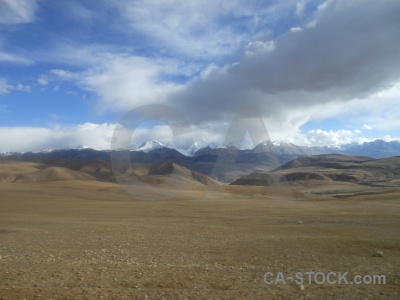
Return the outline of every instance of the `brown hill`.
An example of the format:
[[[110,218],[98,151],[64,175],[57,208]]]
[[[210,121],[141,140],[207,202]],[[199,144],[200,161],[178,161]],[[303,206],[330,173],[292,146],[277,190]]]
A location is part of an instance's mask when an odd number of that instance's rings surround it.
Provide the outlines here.
[[[146,178],[151,179],[149,178],[154,178],[161,179],[164,177],[168,178],[172,181],[181,181],[182,183],[189,184],[216,185],[220,183],[205,175],[188,169],[175,163],[169,162],[164,162],[164,163],[152,165],[149,169]]]
[[[45,182],[58,181],[81,180],[94,180],[94,177],[88,174],[87,173],[60,167],[50,167],[43,164],[38,163],[22,162],[1,162],[0,167],[0,182],[17,183],[32,183]]]
[[[345,155],[321,155],[298,158],[272,171],[266,172],[254,172],[240,178],[232,183],[232,185],[245,185],[268,186],[287,184],[295,185],[308,188],[311,192],[320,193],[325,190],[328,193],[336,193],[340,194],[344,191],[355,190],[387,189],[400,187],[400,157],[395,157],[380,159],[374,159],[366,157],[356,157]]]
[[[81,180],[94,180],[94,178],[88,174],[81,172],[58,167],[48,167],[48,168],[34,172],[17,176],[14,182],[17,183],[29,183],[46,182],[58,181]]]
[[[95,159],[81,164],[78,170],[84,172],[93,176],[96,180],[109,182],[115,182],[114,172],[113,171],[110,162],[99,158],[100,159]],[[146,164],[140,163],[132,163],[130,167],[127,168],[126,166],[122,165],[118,168],[122,173],[126,173],[130,175],[134,175],[138,176],[147,175],[150,166]]]
[[[57,166],[37,162],[3,161],[0,162],[0,182],[19,183],[32,183],[58,181],[80,180],[81,181],[94,180],[106,182],[116,182],[114,173],[109,162],[102,159],[94,159],[87,162],[79,162],[74,159],[68,160],[57,160]],[[133,163],[128,167],[121,165],[120,171],[128,177],[137,179],[141,182],[158,185],[185,186],[189,187],[195,185],[216,185],[220,183],[205,175],[188,169],[175,163],[169,162],[164,163],[151,165],[140,163]]]

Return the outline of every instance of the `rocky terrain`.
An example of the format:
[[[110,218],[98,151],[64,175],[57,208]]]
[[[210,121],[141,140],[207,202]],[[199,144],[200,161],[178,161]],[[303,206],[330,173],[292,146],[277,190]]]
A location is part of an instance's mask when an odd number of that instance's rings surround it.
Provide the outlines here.
[[[295,189],[232,186],[218,186],[213,189],[191,188],[181,189],[179,194],[168,200],[138,201],[135,195],[126,193],[119,185],[104,182],[75,180],[42,183],[0,183],[0,299],[339,299],[398,299],[400,294],[399,207],[399,191],[380,195],[352,196],[339,200],[324,196],[314,196]],[[298,272],[319,272],[349,272],[348,278],[358,275],[386,275],[388,284],[366,285],[297,284],[289,278],[284,284],[266,284],[263,279],[265,272],[283,272],[288,278]],[[149,193],[149,188],[138,188],[137,193]]]
[[[259,186],[282,185],[293,185],[300,186],[307,189],[311,192],[320,193],[323,189],[332,195],[340,196],[341,194],[375,192],[380,192],[388,190],[397,189],[400,187],[400,157],[396,157],[377,159],[366,157],[355,157],[346,155],[330,154],[297,158],[269,172],[253,172],[240,178],[231,184],[236,185],[254,185]]]
[[[374,159],[331,154],[298,158],[270,172],[257,172],[240,179],[232,185],[220,183],[207,176],[172,162],[148,163],[133,163],[129,166],[117,166],[127,179],[126,184],[118,184],[107,159],[98,158],[86,161],[74,158],[42,161],[22,161],[7,159],[0,161],[0,299],[339,299],[398,299],[400,292],[400,242],[398,233],[400,222],[400,191],[397,186],[399,175],[399,158]],[[387,283],[374,285],[297,283],[291,278],[298,272],[349,272],[349,281],[356,275],[384,275]],[[266,272],[286,274],[285,284],[266,284],[263,277]]]

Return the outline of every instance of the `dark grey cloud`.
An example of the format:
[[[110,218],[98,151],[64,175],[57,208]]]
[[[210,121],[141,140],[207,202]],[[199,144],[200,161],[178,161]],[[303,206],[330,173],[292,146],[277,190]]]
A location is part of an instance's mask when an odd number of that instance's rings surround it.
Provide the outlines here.
[[[314,26],[306,27],[301,31],[289,32],[276,40],[259,43],[259,51],[253,51],[253,55],[244,55],[238,64],[233,65],[222,72],[194,81],[180,94],[170,101],[171,104],[181,109],[195,122],[199,123],[229,118],[236,109],[244,104],[250,104],[259,107],[265,117],[283,114],[289,108],[297,107],[306,109],[311,105],[334,101],[348,101],[355,98],[362,98],[394,84],[400,80],[400,2],[395,0],[382,1],[364,0],[347,1],[340,0],[330,2],[325,9],[319,10],[315,15]]]

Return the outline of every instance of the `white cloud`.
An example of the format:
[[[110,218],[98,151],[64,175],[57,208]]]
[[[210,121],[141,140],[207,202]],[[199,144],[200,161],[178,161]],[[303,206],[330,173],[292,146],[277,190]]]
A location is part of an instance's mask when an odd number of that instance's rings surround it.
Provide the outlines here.
[[[34,20],[35,14],[38,8],[38,4],[39,0],[0,0],[0,24],[18,24],[29,23]]]
[[[61,69],[51,69],[49,73],[56,76],[61,79],[66,80],[68,80],[76,78],[78,75],[70,71]]]
[[[362,126],[362,129],[368,130],[372,130],[374,128],[372,126],[365,124]]]
[[[265,34],[268,22],[275,21],[280,11],[294,5],[288,1],[281,1],[277,3],[254,3],[243,0],[228,1],[220,0],[181,1],[177,0],[160,1],[154,0],[141,0],[137,1],[123,1],[115,2],[116,6],[121,12],[134,32],[138,32],[148,38],[148,46],[167,51],[170,55],[200,59],[211,60],[219,57],[230,56],[242,47],[247,44],[249,40],[254,40],[257,36]]]
[[[304,1],[297,2],[296,6],[295,13],[298,17],[302,16],[305,8],[306,2],[303,0]]]
[[[323,12],[325,10],[333,3],[333,0],[327,0],[322,3],[323,4],[318,5],[317,9],[317,13]]]
[[[42,127],[0,127],[0,152],[8,152],[17,151],[21,152],[32,151],[41,151],[45,149],[53,149],[74,148],[80,145],[84,145],[97,150],[107,150],[111,149],[111,142],[115,127],[115,124],[101,124],[86,123],[78,125],[66,127],[56,126],[48,128]],[[167,145],[175,145],[179,147],[185,148],[189,147],[191,142],[196,141],[201,145],[205,145],[211,141],[216,141],[222,145],[223,139],[222,134],[216,132],[209,127],[197,128],[193,127],[193,132],[178,136],[174,136],[169,126],[165,125],[157,125],[152,127],[142,126],[138,128],[133,132],[129,131],[132,137],[132,141],[126,141],[126,145],[131,144],[138,146],[149,140],[157,140]]]
[[[261,56],[272,52],[275,50],[275,45],[274,41],[268,41],[264,42],[260,41],[249,42],[248,44],[245,48],[245,55],[248,56],[253,56],[257,55]]]
[[[332,117],[340,118],[346,121],[347,126],[351,126],[354,128],[361,128],[367,130],[377,130],[383,132],[389,130],[398,130],[400,127],[400,108],[398,104],[400,97],[400,80],[399,82],[364,97],[355,98],[343,103],[344,102],[334,102],[323,105],[318,105],[309,110],[310,118],[315,119],[334,118]]]
[[[13,87],[12,86],[8,84],[7,80],[5,79],[0,78],[0,95],[2,94],[6,94],[10,92],[11,91]]]
[[[362,114],[367,102],[369,106],[373,106],[375,95],[400,79],[400,62],[397,57],[400,50],[400,40],[395,26],[388,26],[387,22],[397,22],[400,27],[399,19],[394,12],[399,5],[394,2],[384,5],[374,1],[368,1],[369,5],[357,5],[361,2],[336,1],[319,7],[318,23],[315,28],[303,30],[301,34],[286,34],[273,41],[274,50],[266,55],[261,49],[266,45],[261,42],[253,44],[253,55],[246,55],[236,64],[231,66],[220,73],[213,71],[214,76],[209,78],[201,77],[188,83],[180,93],[171,95],[166,102],[184,112],[194,124],[198,125],[207,122],[217,122],[231,118],[234,111],[245,103],[259,108],[261,113],[266,120],[281,125],[276,127],[277,133],[288,130],[295,131],[303,124],[314,119],[322,119],[332,116],[339,119],[354,112]],[[354,129],[360,128],[364,124],[374,124],[365,120]],[[382,111],[383,101],[377,101],[376,105],[382,107],[377,111]],[[385,47],[376,47],[376,40],[380,41]],[[362,34],[366,28],[370,28],[369,35]],[[392,120],[397,116],[392,108]],[[386,109],[389,114],[391,106],[387,104]],[[376,117],[379,113],[375,110],[371,110]],[[268,129],[275,126],[268,124]]]
[[[37,80],[38,83],[44,86],[48,84],[49,83],[49,79],[48,76],[44,75],[40,75],[38,79]]]
[[[31,86],[29,85],[24,85],[20,83],[17,83],[14,87],[14,85],[9,84],[7,80],[3,78],[0,78],[0,95],[3,94],[7,94],[13,91],[20,91],[27,92],[31,92]]]
[[[28,85],[24,85],[20,83],[19,83],[13,88],[18,91],[31,92],[31,87]]]
[[[400,138],[391,137],[392,136],[388,135],[385,136],[381,139],[387,142],[396,141],[400,141]]]
[[[194,57],[202,57],[212,55],[230,54],[234,45],[243,37],[238,34],[234,39],[232,37],[233,33],[230,28],[218,26],[218,16],[231,13],[233,2],[209,1],[186,2],[178,1],[147,1],[125,2],[121,5],[122,12],[130,22],[134,29],[146,34],[153,40],[166,46],[174,52],[187,55]],[[211,31],[215,35],[210,35]]]
[[[46,149],[57,149],[77,147],[79,145],[85,145],[95,149],[110,149],[110,142],[115,126],[114,124],[99,124],[85,123],[85,124],[69,127],[38,128],[32,127],[0,127],[0,152],[15,151],[19,151],[23,152],[28,151],[40,151]]]
[[[49,82],[56,80],[67,80],[65,81],[77,79],[81,78],[79,73],[75,73],[68,70],[58,69],[51,69],[47,74],[43,74],[38,77],[37,82],[42,85],[44,85],[44,86],[49,84]]]
[[[8,53],[6,52],[0,51],[0,62],[14,63],[17,64],[26,65],[30,65],[34,63],[34,62],[26,58],[13,54]]]
[[[181,84],[172,83],[162,78],[165,76],[174,75],[177,61],[152,60],[144,57],[133,57],[121,58],[115,58],[99,68],[95,68],[84,74],[81,81],[83,86],[90,90],[95,91],[100,97],[102,108],[116,108],[122,110],[129,110],[139,105],[150,103],[162,103],[170,95],[179,91],[181,88]]]
[[[312,20],[313,29],[301,24],[288,30],[294,32],[303,31],[299,34],[284,34],[273,38],[265,21],[268,17],[277,19],[279,14],[272,14],[277,10],[287,8],[292,16],[295,8],[295,2],[259,7],[249,5],[247,1],[196,1],[182,2],[175,0],[163,2],[152,0],[148,1],[120,1],[112,3],[122,12],[121,27],[143,44],[138,43],[131,47],[113,46],[101,44],[79,45],[65,40],[48,53],[39,54],[41,60],[64,66],[50,70],[37,79],[42,86],[53,80],[71,80],[84,89],[92,91],[98,96],[101,108],[125,111],[143,104],[154,103],[168,104],[184,112],[200,133],[197,139],[221,139],[235,110],[244,103],[258,107],[273,139],[289,139],[318,144],[319,140],[334,144],[341,140],[363,139],[357,128],[366,129],[365,124],[376,130],[400,128],[400,112],[397,106],[400,93],[390,94],[385,93],[400,80],[400,62],[397,57],[400,52],[398,5],[395,1],[382,2],[376,1],[326,1],[318,7]],[[310,120],[323,120],[331,117],[347,120],[343,131],[314,131],[302,135],[298,128]],[[304,14],[305,1],[299,1],[295,11],[299,16]],[[6,93],[15,88],[0,81],[0,92]],[[146,57],[133,53],[143,51],[143,47],[147,48]],[[78,72],[67,71],[69,66],[82,71]]]
[[[294,27],[289,30],[293,33],[302,31],[304,30],[300,27]]]
[[[0,127],[0,152],[8,152],[17,151],[21,152],[32,151],[39,151],[47,149],[55,149],[74,148],[80,145],[84,145],[97,150],[109,150],[111,147],[111,142],[115,127],[115,124],[100,124],[87,123],[79,125],[66,127],[57,126],[49,128],[21,127]],[[149,140],[157,140],[168,146],[173,145],[182,149],[187,149],[195,141],[200,148],[214,142],[218,145],[224,144],[225,134],[230,124],[224,122],[217,124],[204,124],[200,126],[193,126],[191,133],[175,136],[173,134],[170,127],[166,125],[144,126],[139,127],[133,132],[128,132],[132,138],[130,141],[126,141],[123,145],[133,145],[137,147]],[[304,133],[291,131],[291,135],[286,136],[280,135],[278,139],[271,136],[271,140],[285,140],[298,145],[319,146],[337,146],[343,144],[369,142],[376,139],[362,136],[362,132],[358,130],[328,130],[314,129]],[[386,134],[382,139],[386,141],[398,141],[399,139]],[[249,138],[242,143],[250,148],[254,146]],[[5,107],[4,112],[8,112]]]
[[[359,131],[345,130],[331,130],[327,131],[319,129],[311,130],[307,132],[304,136],[305,144],[317,146],[328,146],[326,145],[337,146],[343,144],[348,144],[354,142],[362,142],[369,141],[369,139],[362,137],[358,137]]]

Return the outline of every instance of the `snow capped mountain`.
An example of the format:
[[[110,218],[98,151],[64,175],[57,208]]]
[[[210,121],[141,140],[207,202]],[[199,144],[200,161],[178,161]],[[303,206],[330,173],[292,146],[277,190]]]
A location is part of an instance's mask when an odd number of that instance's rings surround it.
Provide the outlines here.
[[[307,156],[332,153],[347,154],[357,156],[367,156],[380,158],[385,157],[400,155],[400,142],[397,141],[387,142],[383,140],[377,140],[368,143],[366,142],[362,144],[355,143],[332,146],[299,146],[285,140],[277,141],[266,140],[257,145],[252,149],[243,150],[235,148],[235,151],[250,151],[250,153],[271,153],[279,155],[300,156]],[[146,152],[159,149],[173,149],[188,157],[209,154],[219,153],[220,150],[225,149],[231,149],[232,147],[226,147],[220,146],[214,142],[206,144],[205,143],[195,142],[186,149],[182,148],[166,143],[162,143],[154,140],[150,140],[142,144],[140,147],[136,148],[132,147],[132,151],[142,151]]]
[[[36,153],[50,153],[55,151],[64,150],[80,150],[93,149],[85,145],[79,145],[73,148],[57,149],[46,149],[39,151],[33,152]]]
[[[187,148],[177,147],[169,143],[162,143],[158,141],[153,140],[149,140],[138,147],[137,148],[133,145],[132,144],[131,151],[142,151],[147,153],[148,152],[159,149],[172,149],[177,151],[186,156],[193,156],[195,152],[202,148],[198,142],[195,142],[192,144]],[[217,146],[216,143],[215,146]]]
[[[323,147],[317,147],[299,146],[294,144],[287,141],[279,141],[281,142],[275,141],[273,142],[269,140],[266,140],[257,145],[252,151],[254,153],[266,153],[264,152],[274,153],[280,155],[304,155],[302,156],[313,155],[324,154],[333,152],[329,148]]]
[[[195,142],[186,149],[181,148],[177,147],[177,148],[174,147],[173,149],[177,150],[177,151],[186,156],[192,156],[202,147],[199,147],[199,143],[197,142]]]
[[[186,156],[193,156],[199,151],[203,149],[210,149],[225,148],[221,146],[219,147],[217,143],[212,142],[208,144],[202,144],[198,142],[195,142],[186,149],[180,148],[179,147],[167,146],[168,147],[176,150],[182,154]]]
[[[393,141],[387,142],[383,140],[379,139],[371,142],[364,142],[363,144],[353,143],[345,145],[341,145],[340,149],[344,152],[351,155],[358,156],[367,156],[371,157],[380,158],[392,156],[400,156],[400,141]]]
[[[144,143],[139,147],[133,150],[136,151],[142,151],[147,153],[148,152],[156,149],[165,148],[165,146],[161,143],[157,141],[152,140]]]
[[[274,145],[270,140],[266,140],[255,146],[252,150],[252,152],[256,153],[271,152],[276,152],[276,148],[280,146],[278,146]]]
[[[22,154],[18,152],[11,152],[3,151],[5,152],[0,152],[0,157],[9,156]]]
[[[53,149],[44,149],[44,150],[37,152],[40,153],[49,153],[55,150]]]
[[[0,152],[0,157],[3,156],[23,155],[23,154],[28,153],[45,154],[63,150],[80,150],[91,149],[91,148],[84,146],[78,146],[77,148],[73,148],[57,149],[44,149],[40,151],[36,151],[20,152]]]
[[[271,143],[275,146],[280,146],[280,145],[282,141],[274,141]]]
[[[153,140],[147,141],[137,148],[133,145],[128,149],[131,151],[142,151],[146,153],[155,150],[166,150],[170,149],[175,150],[188,157],[206,155],[219,155],[222,150],[225,154],[230,153],[246,153],[253,154],[270,153],[275,155],[288,157],[289,156],[307,156],[334,153],[377,158],[396,156],[400,156],[400,141],[393,141],[387,142],[379,139],[371,142],[354,143],[331,146],[299,146],[287,141],[276,141],[266,140],[257,145],[252,149],[239,149],[235,147],[222,147],[213,142],[208,144],[195,142],[187,148],[176,147],[167,143],[163,143]],[[60,149],[47,149],[30,153],[45,154],[64,150],[92,151],[97,151],[85,145],[80,145],[74,148]],[[12,152],[4,151],[0,153],[0,157],[16,155],[23,155],[25,152]],[[111,150],[103,150],[102,152],[107,152]]]
[[[78,145],[76,148],[78,150],[89,149],[91,148],[85,145]]]

